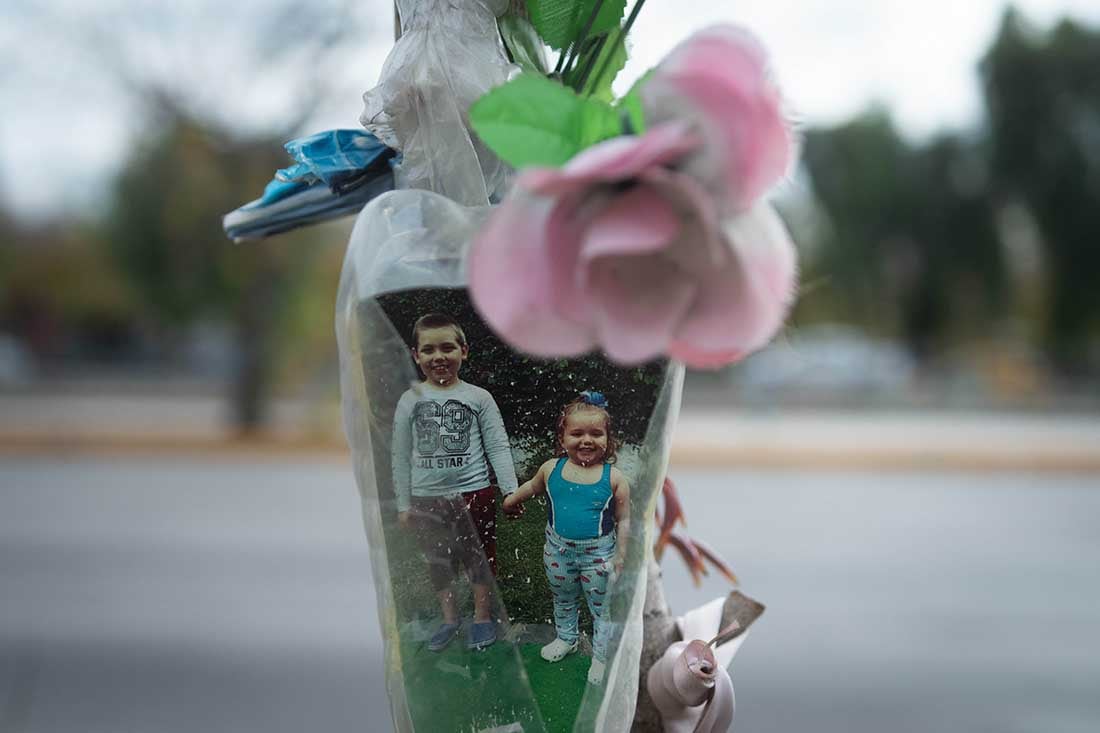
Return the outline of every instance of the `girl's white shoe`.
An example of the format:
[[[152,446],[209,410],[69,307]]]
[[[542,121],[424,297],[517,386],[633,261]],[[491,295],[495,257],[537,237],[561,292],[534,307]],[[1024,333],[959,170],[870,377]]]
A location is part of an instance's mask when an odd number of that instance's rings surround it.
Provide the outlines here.
[[[577,650],[577,641],[570,643],[556,637],[555,640],[542,647],[540,654],[543,659],[549,662],[559,662],[567,655]]]
[[[588,684],[598,685],[602,684],[605,672],[605,663],[597,659],[593,658],[587,677]]]

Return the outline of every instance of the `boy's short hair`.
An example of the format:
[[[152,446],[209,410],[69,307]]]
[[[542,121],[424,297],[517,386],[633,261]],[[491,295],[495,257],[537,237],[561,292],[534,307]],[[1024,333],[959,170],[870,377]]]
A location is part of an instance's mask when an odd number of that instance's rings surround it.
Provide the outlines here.
[[[427,329],[451,327],[455,330],[458,344],[462,347],[466,348],[468,347],[464,331],[454,318],[448,314],[438,312],[422,315],[416,322],[413,327],[412,339],[414,348],[418,348],[419,344],[419,336],[421,331]]]

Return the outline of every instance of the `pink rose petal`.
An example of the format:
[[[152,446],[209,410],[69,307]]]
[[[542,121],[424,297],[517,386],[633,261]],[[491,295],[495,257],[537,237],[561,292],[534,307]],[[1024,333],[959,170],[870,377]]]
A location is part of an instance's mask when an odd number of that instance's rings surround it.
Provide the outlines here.
[[[694,356],[688,361],[686,355],[710,352],[748,354],[764,345],[782,324],[793,297],[795,275],[793,246],[781,221],[769,205],[760,204],[737,220],[732,229],[737,240],[730,243],[737,255],[728,269],[716,272],[700,282],[697,297],[675,336],[679,358],[692,365],[705,366],[701,358]]]
[[[702,275],[716,268],[724,267],[732,255],[719,230],[717,211],[712,198],[695,179],[689,176],[662,168],[653,168],[643,173],[642,180],[659,191],[671,202],[675,204],[689,231],[685,231],[670,256],[687,272]]]
[[[546,262],[544,275],[553,309],[566,319],[579,323],[587,323],[589,313],[586,294],[578,265],[584,235],[590,221],[600,210],[604,199],[598,195],[592,196],[579,192],[561,196],[556,202],[545,225],[546,245]]]
[[[524,172],[515,183],[517,187],[540,195],[553,196],[598,182],[616,182],[633,178],[645,169],[674,162],[698,147],[702,140],[684,123],[671,123],[651,128],[644,136],[623,136],[604,141],[585,150],[560,169],[537,168]]]
[[[527,352],[542,355],[576,355],[590,350],[596,345],[588,328],[561,316],[552,306],[557,295],[544,275],[548,268],[549,253],[546,241],[540,237],[544,229],[546,203],[523,197],[513,197],[495,211],[471,248],[468,266],[471,295],[475,305],[489,324],[508,342]],[[526,238],[516,241],[516,231],[523,231]]]
[[[587,263],[596,258],[614,255],[637,255],[650,253],[667,247],[675,238],[682,228],[681,217],[658,191],[646,185],[639,185],[613,199],[593,220],[588,227],[580,254],[582,263]]]
[[[599,342],[610,359],[622,364],[638,364],[656,357],[662,353],[694,297],[695,283],[670,262],[658,255],[644,256],[604,258],[591,265],[590,284],[593,313]]]
[[[787,125],[772,109],[777,109],[778,99],[771,105],[760,103],[746,104],[744,98],[733,94],[715,93],[715,85],[706,76],[681,80],[677,87],[678,91],[689,97],[705,120],[738,120],[723,127],[713,126],[713,137],[721,142],[724,167],[723,175],[728,184],[728,194],[731,207],[736,210],[744,209],[780,179],[788,168],[792,143]]]
[[[783,114],[781,96],[769,77],[765,51],[751,34],[732,26],[716,26],[697,33],[677,47],[658,67],[643,92],[648,115],[661,122],[676,114],[692,113],[702,125],[707,144],[689,166],[707,178],[716,177],[722,184],[718,187],[732,210],[743,210],[784,175],[793,157],[794,145],[793,135]]]

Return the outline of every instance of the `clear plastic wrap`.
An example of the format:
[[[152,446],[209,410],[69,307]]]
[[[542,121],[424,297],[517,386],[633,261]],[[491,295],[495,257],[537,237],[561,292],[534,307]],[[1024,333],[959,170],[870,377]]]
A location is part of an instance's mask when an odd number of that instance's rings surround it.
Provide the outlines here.
[[[402,152],[403,160],[396,170],[397,187],[436,191],[464,205],[479,206],[500,199],[508,184],[509,168],[469,131],[467,113],[470,105],[488,90],[505,82],[517,68],[508,62],[497,30],[496,17],[507,8],[507,0],[397,0],[402,33],[384,65],[377,85],[365,94],[361,123],[387,145]]]
[[[469,305],[463,261],[470,238],[490,210],[486,207],[466,207],[432,192],[407,190],[383,194],[362,210],[353,232],[342,275],[337,306],[344,419],[362,501],[383,627],[388,688],[397,730],[624,731],[630,729],[637,692],[647,558],[652,542],[649,522],[666,467],[669,433],[679,406],[682,367],[663,361],[632,369],[615,368],[599,356],[541,362],[510,351],[490,333]],[[464,328],[468,351],[460,377],[492,394],[503,418],[519,483],[524,482],[548,456],[562,399],[588,388],[607,392],[623,444],[616,465],[630,484],[630,527],[615,539],[626,546],[624,570],[608,585],[610,633],[603,684],[589,684],[583,676],[590,665],[587,646],[555,665],[539,657],[539,648],[555,636],[542,548],[547,510],[533,500],[518,520],[505,519],[496,500],[496,575],[490,586],[498,639],[482,652],[466,649],[467,624],[446,650],[428,651],[428,638],[439,622],[438,586],[428,586],[424,550],[400,523],[393,468],[407,457],[393,449],[398,401],[423,383],[411,355],[411,324],[424,310],[449,311]],[[457,574],[454,589],[465,617],[470,619],[467,583]],[[462,516],[462,494],[444,498]],[[478,529],[459,525],[454,532],[472,536]]]

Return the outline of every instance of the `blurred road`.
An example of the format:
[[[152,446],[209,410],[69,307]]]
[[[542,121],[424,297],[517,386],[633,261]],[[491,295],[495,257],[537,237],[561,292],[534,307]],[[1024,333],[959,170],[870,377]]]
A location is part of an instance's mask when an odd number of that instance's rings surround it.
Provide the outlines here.
[[[357,497],[348,467],[338,461],[136,460],[41,461],[4,458],[0,467],[0,732],[125,733],[388,730],[388,714],[381,663],[381,639]]]
[[[356,491],[342,459],[231,457],[52,458],[5,456],[0,463],[0,731],[15,733],[213,733],[389,730],[377,617]],[[706,539],[732,562],[748,593],[769,605],[735,661],[739,733],[976,732],[1092,733],[1100,728],[1100,488],[1096,474],[756,472],[689,472],[676,470],[693,534]],[[693,589],[681,568],[668,559],[668,596],[682,610],[725,592],[718,579]]]

